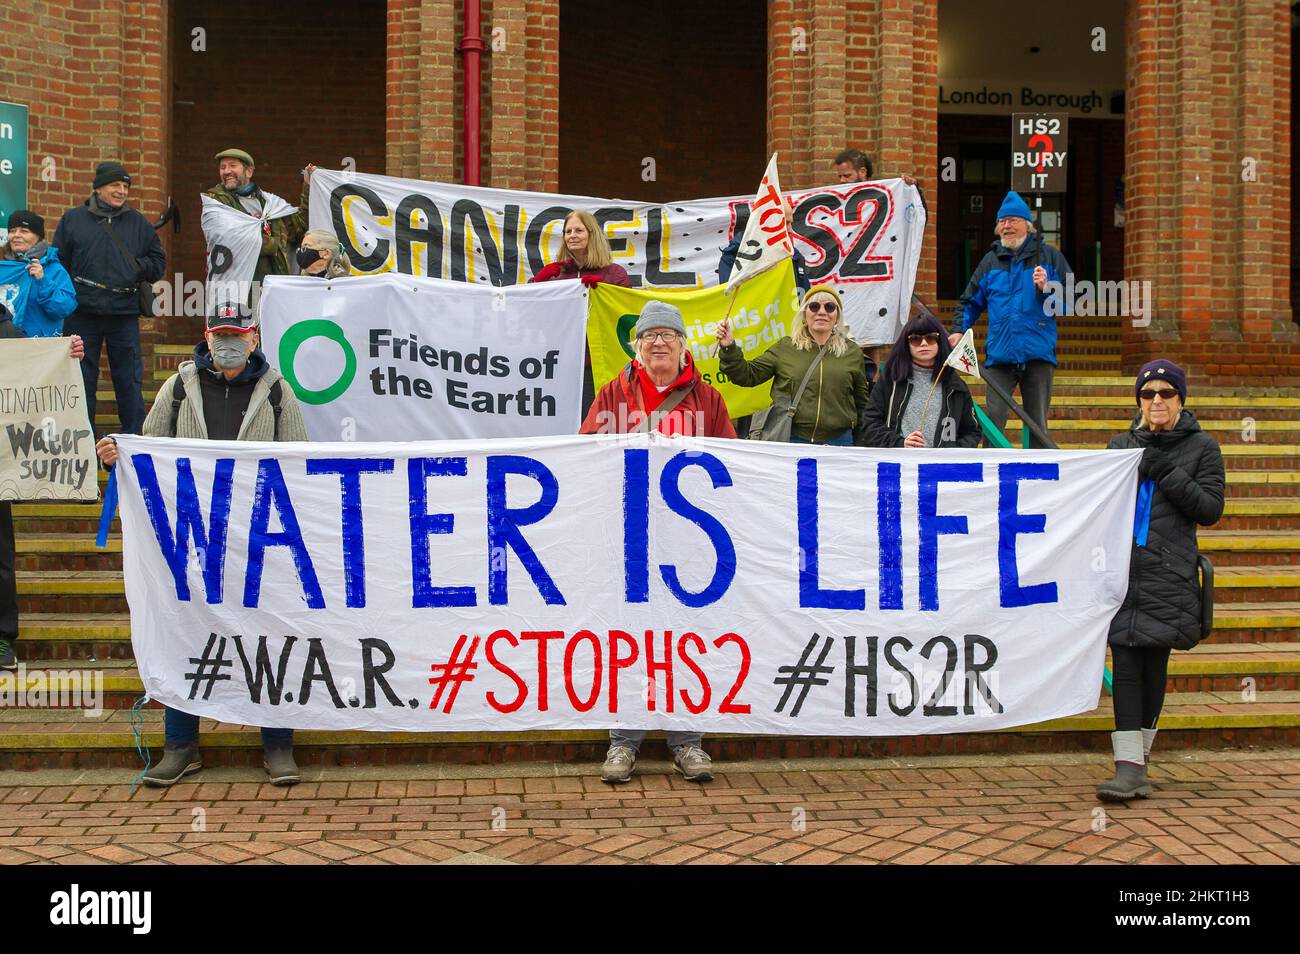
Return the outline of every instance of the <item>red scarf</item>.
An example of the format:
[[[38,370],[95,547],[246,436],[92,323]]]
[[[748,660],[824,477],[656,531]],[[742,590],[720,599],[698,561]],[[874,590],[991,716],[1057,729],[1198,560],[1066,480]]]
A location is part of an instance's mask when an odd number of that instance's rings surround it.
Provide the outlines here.
[[[635,373],[634,386],[639,393],[643,412],[649,414],[655,411],[675,389],[690,385],[695,375],[693,361],[688,353],[686,366],[675,380],[661,392],[639,362],[632,362]],[[690,434],[695,432],[684,407],[681,402],[659,422],[657,429],[662,434]]]
[[[648,413],[653,412],[665,399],[671,391],[690,382],[695,374],[692,362],[688,354],[687,364],[679,376],[666,388],[661,393],[657,386],[639,362],[634,363],[643,409]]]

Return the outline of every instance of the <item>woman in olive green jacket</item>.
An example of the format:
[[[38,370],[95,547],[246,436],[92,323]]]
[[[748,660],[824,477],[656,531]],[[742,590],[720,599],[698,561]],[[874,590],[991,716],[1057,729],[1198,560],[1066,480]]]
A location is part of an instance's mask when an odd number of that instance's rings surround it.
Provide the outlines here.
[[[791,442],[850,446],[868,400],[868,384],[861,350],[846,332],[842,302],[834,289],[824,284],[812,287],[805,296],[791,336],[782,338],[754,360],[747,360],[735,341],[729,321],[721,322],[717,331],[721,371],[736,385],[752,388],[772,379],[771,392],[773,399],[783,395],[791,400],[819,351],[825,352],[804,390],[791,425]]]

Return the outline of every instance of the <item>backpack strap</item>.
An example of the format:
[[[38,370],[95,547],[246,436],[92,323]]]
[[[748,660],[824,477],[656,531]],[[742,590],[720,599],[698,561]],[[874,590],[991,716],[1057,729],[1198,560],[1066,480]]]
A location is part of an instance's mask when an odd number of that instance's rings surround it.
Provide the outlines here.
[[[272,408],[274,417],[273,430],[273,440],[278,441],[279,425],[282,409],[281,405],[282,391],[282,378],[278,378],[271,386],[268,396],[268,399]]]
[[[172,437],[176,437],[180,410],[184,400],[185,394],[183,384],[183,380],[178,373],[173,386],[170,421],[170,431]]]

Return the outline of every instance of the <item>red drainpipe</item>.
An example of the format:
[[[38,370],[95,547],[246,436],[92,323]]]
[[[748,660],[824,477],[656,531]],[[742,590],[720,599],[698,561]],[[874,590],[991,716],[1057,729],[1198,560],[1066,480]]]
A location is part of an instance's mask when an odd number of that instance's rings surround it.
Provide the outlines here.
[[[481,8],[479,0],[464,0],[464,35],[458,48],[464,55],[463,151],[464,161],[464,185],[480,186],[481,123],[481,56],[487,48],[481,36]]]

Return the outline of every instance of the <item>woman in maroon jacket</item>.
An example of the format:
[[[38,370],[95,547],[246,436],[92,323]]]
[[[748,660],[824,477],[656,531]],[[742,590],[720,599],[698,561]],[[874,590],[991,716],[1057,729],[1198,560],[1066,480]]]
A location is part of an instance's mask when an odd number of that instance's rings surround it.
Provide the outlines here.
[[[575,209],[566,216],[563,223],[564,243],[562,254],[558,260],[544,267],[534,275],[530,282],[541,282],[565,279],[579,279],[589,288],[600,282],[631,287],[628,275],[622,267],[613,263],[610,248],[604,231],[589,212]],[[589,350],[585,356],[582,402],[584,416],[595,398]]]
[[[579,278],[589,287],[601,282],[631,287],[627,273],[621,266],[613,264],[609,244],[604,232],[590,213],[582,210],[569,212],[564,221],[564,246],[560,259],[543,268],[532,277],[531,282]]]

